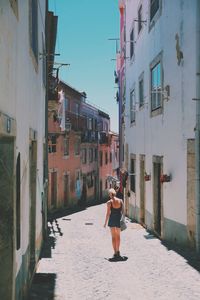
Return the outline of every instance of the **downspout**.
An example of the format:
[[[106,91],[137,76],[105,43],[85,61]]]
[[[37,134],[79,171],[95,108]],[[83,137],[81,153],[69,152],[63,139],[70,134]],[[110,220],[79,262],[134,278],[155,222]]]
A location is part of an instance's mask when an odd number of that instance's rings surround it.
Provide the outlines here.
[[[195,141],[195,163],[196,169],[195,167],[196,189],[196,249],[199,254],[200,252],[200,0],[197,0],[196,5],[197,5],[196,10],[196,100],[196,120]]]
[[[45,160],[44,167],[44,188],[43,207],[43,227],[44,225],[43,232],[43,238],[45,239],[47,236],[47,213],[48,193],[48,55],[46,58],[46,84],[45,103],[45,147],[44,152],[45,150],[44,159]],[[47,39],[48,33],[48,0],[46,0],[46,6],[45,25],[45,45],[46,53],[48,50],[48,43]]]

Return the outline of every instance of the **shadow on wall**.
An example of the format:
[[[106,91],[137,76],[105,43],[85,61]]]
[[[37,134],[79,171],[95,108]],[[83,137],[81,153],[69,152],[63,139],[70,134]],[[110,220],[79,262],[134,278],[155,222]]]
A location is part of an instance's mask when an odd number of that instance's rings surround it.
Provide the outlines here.
[[[29,295],[28,300],[42,300],[46,299],[51,300],[55,299],[55,292],[56,274],[54,273],[36,273],[33,280],[31,289]]]

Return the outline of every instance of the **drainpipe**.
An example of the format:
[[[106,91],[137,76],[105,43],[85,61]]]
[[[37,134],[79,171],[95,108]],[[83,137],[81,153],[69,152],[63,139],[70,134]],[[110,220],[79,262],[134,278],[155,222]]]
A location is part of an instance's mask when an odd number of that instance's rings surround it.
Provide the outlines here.
[[[44,183],[43,210],[43,227],[44,225],[43,232],[43,238],[45,239],[47,236],[47,212],[48,192],[48,57],[47,55],[46,64],[46,84],[45,103],[45,153],[44,175]],[[48,0],[46,0],[46,7],[45,26],[45,48],[47,52],[48,50],[48,43],[47,39],[48,31]]]
[[[200,0],[197,0],[196,5],[196,58],[196,109],[196,121],[195,142],[195,166],[196,166],[195,170],[196,174],[195,173],[196,181],[196,249],[199,254],[200,252]]]

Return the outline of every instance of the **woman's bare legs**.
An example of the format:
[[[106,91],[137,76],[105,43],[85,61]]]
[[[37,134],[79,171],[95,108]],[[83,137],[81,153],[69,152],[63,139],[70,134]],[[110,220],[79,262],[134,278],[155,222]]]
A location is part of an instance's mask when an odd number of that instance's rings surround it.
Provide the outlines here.
[[[120,228],[115,227],[111,227],[112,244],[113,246],[114,252],[115,254],[119,253],[120,241]]]
[[[115,243],[116,247],[116,253],[117,251],[119,255],[120,250],[119,252],[120,244],[120,233],[121,229],[116,227],[115,231],[116,241],[116,245]]]
[[[116,249],[116,240],[115,227],[111,227],[110,229],[111,229],[112,243],[113,248],[114,252],[115,254],[117,250]]]

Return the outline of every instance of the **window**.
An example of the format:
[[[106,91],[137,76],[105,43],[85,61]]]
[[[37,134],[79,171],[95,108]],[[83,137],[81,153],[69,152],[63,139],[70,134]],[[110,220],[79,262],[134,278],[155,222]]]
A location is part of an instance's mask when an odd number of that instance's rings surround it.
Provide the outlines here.
[[[108,183],[106,178],[105,183],[105,189],[108,189]]]
[[[88,149],[84,148],[82,150],[82,163],[85,164],[87,163],[87,150]]]
[[[88,130],[92,130],[92,118],[88,118],[87,121],[88,121],[87,128]]]
[[[75,155],[79,155],[80,153],[80,139],[79,138],[77,139],[76,140],[74,145],[75,149]]]
[[[154,110],[161,107],[161,88],[162,84],[161,71],[161,63],[159,62],[151,68],[151,109]]]
[[[94,130],[98,130],[97,121],[97,119],[94,119]]]
[[[87,182],[88,188],[89,188],[93,187],[93,183],[94,185],[93,180],[93,173],[91,172],[87,174]]]
[[[142,28],[142,5],[141,5],[138,10],[138,34],[139,34]]]
[[[108,132],[108,123],[106,122],[104,122],[104,131],[107,132]]]
[[[136,190],[135,187],[136,186],[135,183],[135,164],[136,160],[133,158],[131,158],[130,161],[130,186],[131,192],[132,190],[135,194]]]
[[[55,153],[56,151],[56,137],[57,136],[53,135],[49,137],[48,142],[48,152],[51,153]]]
[[[69,138],[64,138],[63,140],[64,156],[69,156]]]
[[[93,161],[93,148],[90,148],[89,151],[89,162],[92,163]]]
[[[38,0],[29,0],[30,2],[30,18],[29,16],[30,24],[30,44],[32,51],[33,54],[36,61],[37,63],[38,59]]]
[[[96,162],[97,160],[97,152],[98,154],[97,149],[96,147],[94,150],[94,158]]]
[[[130,59],[132,59],[134,54],[134,27],[131,31],[130,36]]]
[[[80,183],[80,170],[76,170],[75,173],[75,187],[76,193],[78,196],[81,192],[79,191],[81,190]]]
[[[143,74],[139,79],[139,105],[141,108],[144,104],[144,81]]]
[[[108,164],[108,154],[106,150],[105,155],[105,164]]]
[[[79,116],[80,106],[78,103],[75,103],[75,112],[76,116]]]
[[[76,181],[80,180],[80,170],[76,170],[75,173],[75,175]]]
[[[160,4],[159,1],[161,0],[150,0],[150,21],[152,21],[152,20],[156,14],[159,9]]]
[[[100,163],[99,161],[101,167],[103,164],[103,154],[101,150],[99,153],[99,157]]]
[[[130,94],[130,122],[131,124],[135,122],[135,89],[133,89]]]

